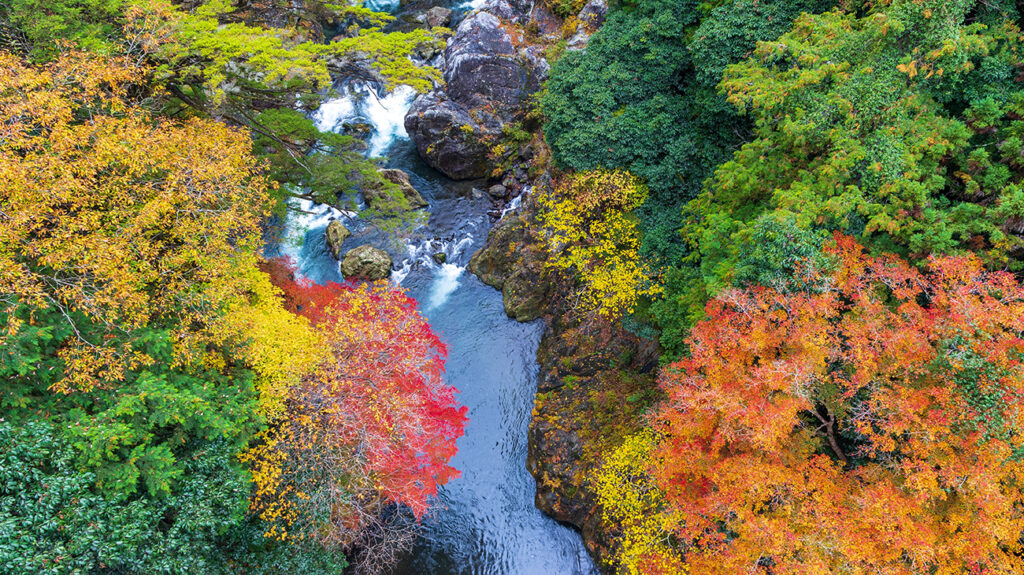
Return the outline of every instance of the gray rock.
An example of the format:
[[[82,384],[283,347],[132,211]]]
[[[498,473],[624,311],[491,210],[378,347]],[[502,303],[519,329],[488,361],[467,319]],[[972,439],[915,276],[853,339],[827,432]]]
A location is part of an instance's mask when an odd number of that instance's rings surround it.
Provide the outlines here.
[[[412,186],[408,174],[399,169],[380,169],[379,173],[385,180],[398,186],[408,204],[407,209],[412,210],[422,208],[428,205],[420,193]],[[383,212],[391,212],[398,211],[386,189],[381,186],[368,186],[362,191],[368,206]]]
[[[500,124],[487,112],[476,117],[488,122],[483,124],[471,117],[468,108],[444,98],[443,92],[435,92],[420,97],[415,101],[405,119],[405,128],[416,145],[419,153],[428,164],[453,179],[469,179],[487,176],[488,171],[488,153],[487,138],[500,132]]]
[[[544,254],[536,249],[527,249],[529,229],[524,221],[518,218],[512,218],[490,232],[486,246],[474,254],[468,264],[467,269],[485,283],[502,291],[504,307],[507,315],[521,322],[531,321],[543,316],[551,287],[544,275]]]
[[[495,103],[510,107],[518,107],[526,97],[537,91],[549,72],[549,66],[538,48],[533,46],[517,49],[509,33],[499,18],[487,12],[480,12],[462,21],[445,53],[446,65],[444,73],[448,98],[457,102],[473,105]]]
[[[468,179],[486,176],[488,172],[487,157],[490,142],[501,133],[502,126],[513,118],[529,96],[539,90],[550,69],[539,46],[518,47],[500,19],[489,12],[483,11],[472,15],[461,22],[445,52],[444,87],[417,99],[405,119],[405,127],[426,162],[453,179]]]
[[[452,10],[441,6],[436,6],[424,12],[423,20],[428,26],[432,27],[447,26],[451,24],[452,18]]]
[[[583,8],[579,14],[578,18],[582,24],[592,31],[597,30],[603,24],[608,12],[608,0],[590,0]]]
[[[416,55],[424,62],[428,62],[441,55],[443,52],[442,48],[432,43],[426,43],[415,47]]]
[[[389,278],[391,272],[392,260],[390,256],[382,250],[368,245],[362,245],[347,252],[341,262],[341,272],[346,279],[360,279],[377,280]]]
[[[351,236],[351,231],[347,229],[341,221],[334,220],[329,223],[325,232],[325,240],[328,247],[335,259],[340,259],[341,248],[344,241]]]
[[[534,6],[534,0],[489,0],[482,9],[501,18],[523,26],[529,22]]]
[[[499,184],[497,184],[490,187],[487,191],[490,196],[494,199],[503,199],[507,197],[508,190],[506,186]]]
[[[575,33],[567,42],[567,48],[571,50],[580,50],[584,49],[589,41],[590,36],[602,25],[606,17],[608,9],[608,4],[607,0],[590,0],[583,8],[577,17],[579,22]]]

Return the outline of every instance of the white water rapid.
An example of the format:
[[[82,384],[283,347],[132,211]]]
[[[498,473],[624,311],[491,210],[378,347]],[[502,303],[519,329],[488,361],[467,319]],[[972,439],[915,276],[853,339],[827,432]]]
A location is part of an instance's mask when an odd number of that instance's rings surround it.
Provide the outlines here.
[[[396,262],[390,280],[419,301],[422,312],[449,348],[445,381],[459,390],[458,401],[469,408],[469,422],[451,464],[463,473],[441,488],[431,512],[423,519],[421,536],[414,552],[395,568],[394,575],[597,575],[578,533],[542,514],[533,504],[537,485],[526,470],[527,432],[536,391],[536,353],[543,327],[540,321],[522,325],[505,316],[501,294],[464,270],[472,254],[483,246],[493,221],[488,213],[495,207],[488,196],[469,193],[473,185],[484,186],[483,181],[463,184],[449,180],[423,163],[404,130],[404,117],[415,95],[409,87],[399,87],[380,97],[373,85],[360,84],[341,89],[341,97],[325,102],[314,118],[321,129],[341,131],[346,124],[366,123],[372,130],[368,137],[368,155],[387,158],[387,167],[404,170],[429,204],[429,220],[408,238],[397,243],[354,214],[296,199],[276,251],[293,259],[303,275],[316,282],[343,281],[338,264],[325,245],[324,230],[331,219],[341,219],[353,234],[343,243],[342,252],[367,243],[387,250]],[[478,8],[483,0],[456,4],[456,0],[445,5],[456,10],[456,20],[467,10]],[[401,11],[398,0],[367,0],[368,7]],[[516,198],[501,211],[504,218],[520,206]]]

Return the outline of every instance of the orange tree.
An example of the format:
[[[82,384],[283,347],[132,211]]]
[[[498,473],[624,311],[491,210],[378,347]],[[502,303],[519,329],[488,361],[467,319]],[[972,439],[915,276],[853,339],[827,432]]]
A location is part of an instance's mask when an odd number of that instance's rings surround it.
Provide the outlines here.
[[[726,291],[708,304],[707,319],[695,326],[690,341],[691,357],[666,367],[661,380],[669,399],[653,419],[662,439],[650,467],[664,494],[664,511],[673,517],[672,531],[694,573],[764,573],[1019,573],[1024,569],[1020,541],[1024,525],[1021,451],[1024,339],[1024,291],[1010,274],[986,272],[976,256],[931,258],[922,273],[893,256],[868,257],[851,238],[840,236],[825,251],[833,269],[807,281],[804,289],[788,291],[763,287]]]

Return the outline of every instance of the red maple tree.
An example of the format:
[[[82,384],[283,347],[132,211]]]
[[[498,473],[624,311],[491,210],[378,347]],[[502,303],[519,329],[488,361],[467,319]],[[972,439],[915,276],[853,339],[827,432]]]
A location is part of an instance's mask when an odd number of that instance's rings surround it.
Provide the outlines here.
[[[283,293],[286,308],[310,319],[322,337],[326,358],[292,391],[289,406],[288,431],[280,436],[289,463],[284,466],[294,493],[303,516],[318,518],[305,529],[324,539],[348,543],[390,503],[405,505],[420,519],[441,485],[459,474],[449,463],[457,451],[456,440],[464,434],[467,408],[458,405],[454,397],[455,389],[445,384],[443,376],[447,348],[420,313],[415,300],[385,282],[316,284],[298,276],[289,260],[280,259],[267,261],[265,269]]]

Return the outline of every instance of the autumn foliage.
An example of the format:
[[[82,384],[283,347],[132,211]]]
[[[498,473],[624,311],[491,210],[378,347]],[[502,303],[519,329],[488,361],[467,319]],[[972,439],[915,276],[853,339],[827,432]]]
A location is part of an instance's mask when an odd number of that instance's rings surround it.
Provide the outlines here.
[[[262,225],[269,212],[273,184],[264,175],[248,134],[213,120],[156,118],[137,98],[150,72],[127,60],[68,51],[46,66],[34,66],[0,51],[0,372],[4,433],[28,437],[43,434],[61,454],[61,472],[77,478],[66,510],[57,499],[44,512],[0,510],[2,522],[20,524],[20,513],[32,513],[45,533],[28,524],[0,536],[0,563],[32,566],[37,558],[77,557],[103,568],[128,572],[210,572],[210,565],[228,565],[228,551],[263,564],[249,540],[290,565],[290,556],[338,558],[352,546],[384,541],[378,548],[393,552],[414,533],[412,520],[401,521],[396,535],[394,518],[423,516],[437,488],[457,473],[449,464],[467,419],[442,378],[446,349],[407,295],[384,284],[318,286],[295,277],[286,262],[264,262]],[[63,525],[77,525],[85,512],[111,516],[108,522],[87,521],[99,533],[96,547]],[[41,462],[30,482],[47,490],[49,453],[30,448],[31,460]],[[2,487],[0,500],[24,499],[26,509],[38,508],[45,496],[12,495]],[[27,435],[13,427],[37,418],[46,422]],[[289,539],[290,547],[262,540],[261,533]],[[77,549],[55,551],[67,538]],[[130,558],[117,549],[132,546]],[[250,515],[244,513],[251,488]],[[279,572],[306,572],[281,566]]]
[[[673,515],[673,529],[693,573],[830,573],[1021,573],[1021,545],[1024,466],[1019,445],[1022,430],[1024,291],[1010,274],[986,272],[974,256],[935,257],[922,273],[893,256],[869,257],[851,238],[839,236],[826,252],[835,270],[816,279],[815,287],[788,294],[764,287],[727,291],[708,305],[708,319],[696,325],[690,341],[692,356],[665,368],[661,381],[670,399],[653,419],[662,437],[651,470],[665,494],[664,512]]]
[[[650,267],[639,252],[641,240],[635,217],[631,212],[642,204],[647,195],[647,189],[637,178],[624,171],[596,170],[567,176],[553,193],[542,194],[539,199],[542,210],[540,218],[546,237],[546,246],[550,254],[547,264],[549,268],[573,273],[582,285],[578,299],[580,312],[596,312],[607,318],[617,318],[634,311],[639,298],[659,294],[661,287],[652,280]]]
[[[122,59],[107,59],[72,51],[43,68],[30,67],[11,54],[0,52],[0,272],[0,292],[7,296],[0,304],[9,312],[19,305],[56,307],[73,324],[76,334],[60,351],[68,366],[66,376],[53,387],[62,391],[86,390],[123,379],[126,372],[152,360],[133,346],[129,333],[146,325],[175,325],[180,361],[191,361],[211,339],[209,326],[224,309],[245,302],[261,239],[259,224],[268,206],[267,181],[260,176],[247,134],[214,121],[195,119],[183,122],[157,121],[128,97],[132,84],[143,80],[145,71]],[[84,334],[87,321],[103,327],[103,335],[90,337]],[[8,315],[8,332],[18,330],[16,315]]]
[[[255,508],[274,525],[270,531],[277,536],[300,534],[330,544],[352,544],[365,529],[374,527],[390,503],[405,506],[420,519],[440,486],[459,473],[448,462],[456,452],[456,439],[463,434],[466,408],[456,405],[453,388],[444,385],[443,370],[447,349],[419,312],[415,300],[385,283],[318,285],[296,276],[286,260],[272,260],[266,267],[284,293],[286,306],[311,320],[325,347],[320,361],[289,395],[288,417],[268,433],[263,444],[247,456],[257,467]]]

